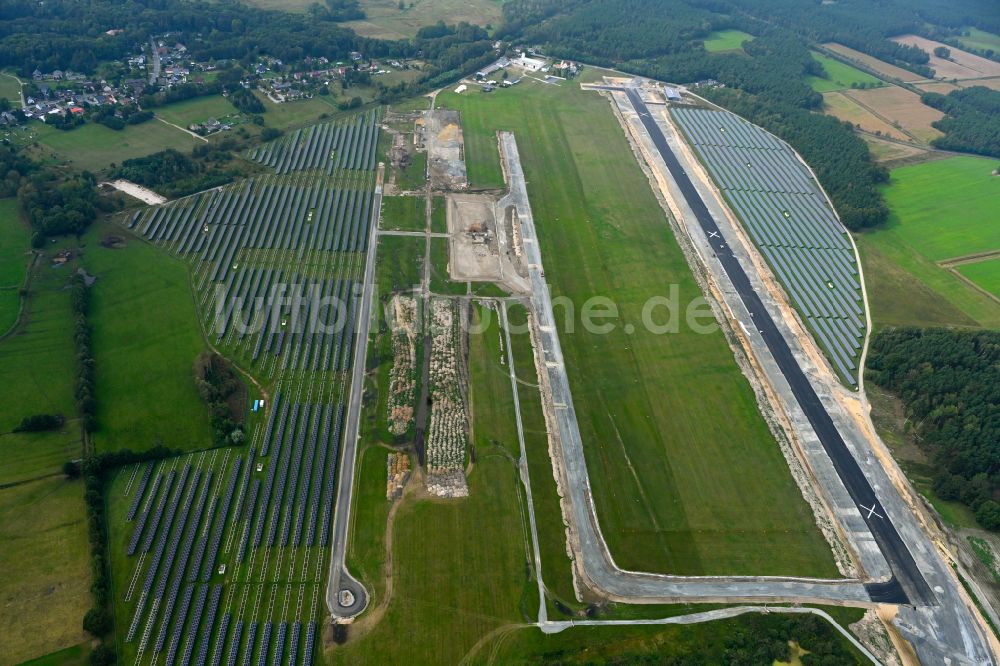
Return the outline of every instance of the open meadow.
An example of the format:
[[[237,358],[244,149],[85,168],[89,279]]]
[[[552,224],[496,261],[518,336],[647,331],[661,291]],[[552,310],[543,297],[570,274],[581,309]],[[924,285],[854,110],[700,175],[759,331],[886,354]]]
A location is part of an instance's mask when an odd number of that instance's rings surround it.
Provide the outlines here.
[[[1000,299],[1000,257],[961,265],[956,267],[957,271],[983,289],[993,294],[996,298]]]
[[[515,464],[519,453],[509,375],[501,349],[495,313],[491,312],[494,324],[485,334],[470,336],[469,371],[469,402],[475,454],[469,475],[469,498],[444,500],[428,496],[421,473],[416,471],[394,507],[386,498],[386,458],[391,437],[385,430],[386,391],[385,370],[394,363],[384,335],[374,331],[369,355],[379,363],[368,379],[369,390],[378,396],[365,404],[348,565],[370,586],[373,602],[366,614],[347,629],[348,642],[324,654],[328,663],[354,663],[363,657],[376,663],[457,663],[486,635],[504,625],[531,620],[538,607],[537,590],[533,581],[524,496]],[[387,548],[391,548],[391,572],[385,572]],[[379,265],[393,259],[380,250]],[[481,307],[473,307],[479,317]]]
[[[138,125],[130,125],[120,131],[112,130],[100,124],[89,122],[68,132],[35,122],[30,125],[37,133],[42,157],[52,159],[76,169],[100,172],[109,168],[111,164],[119,164],[127,159],[141,157],[170,147],[187,153],[201,141],[181,130],[154,119]]]
[[[879,86],[883,85],[882,81],[874,76],[821,53],[812,52],[812,57],[823,66],[828,77],[806,76],[806,82],[816,91],[821,93],[857,87],[861,85],[870,86]]]
[[[963,29],[969,34],[958,37],[958,41],[968,48],[982,49],[983,50],[991,49],[996,52],[1000,52],[1000,36],[972,27]]]
[[[72,337],[72,313],[66,285],[78,262],[53,268],[52,258],[68,241],[49,246],[35,267],[22,321],[0,343],[0,447],[4,463],[0,468],[0,570],[7,573],[0,603],[0,622],[7,630],[2,661],[13,664],[82,643],[85,637],[80,626],[89,604],[90,567],[82,482],[66,480],[62,473],[63,462],[81,457],[82,449],[73,395],[73,381],[76,361]],[[36,433],[11,433],[24,416],[47,413],[61,414],[68,420],[56,431]],[[27,263],[26,257],[17,257],[22,273]],[[6,264],[5,269],[15,273],[17,266]]]
[[[681,323],[677,333],[656,336],[640,325],[642,303],[675,284],[682,305],[701,294],[647,181],[605,99],[572,85],[544,85],[528,80],[521,86],[492,95],[441,93],[437,104],[461,111],[471,186],[495,186],[500,174],[494,131],[512,129],[517,137],[553,296],[566,296],[578,308],[593,295],[609,296],[616,304],[621,317],[607,336],[561,325],[561,337],[602,530],[620,567],[683,574],[765,574],[836,575],[829,547],[817,530],[778,446],[757,409],[755,398],[720,331],[702,336]]]
[[[413,37],[421,27],[436,24],[440,19],[450,25],[465,22],[481,26],[498,26],[500,22],[502,2],[498,0],[417,0],[402,4],[394,0],[360,0],[359,5],[366,15],[365,19],[351,21],[343,24],[364,37],[393,40]],[[306,7],[309,3],[304,0],[254,0],[254,4],[300,2]]]
[[[96,383],[97,429],[93,437],[98,452],[123,449],[142,450],[161,444],[173,449],[196,450],[211,447],[212,439],[207,407],[196,390],[193,371],[194,358],[206,348],[198,323],[186,265],[111,224],[96,224],[87,232],[82,261],[88,272],[97,278],[92,288],[90,319],[95,362],[100,378]],[[112,234],[125,239],[122,247],[105,247],[100,242]]]
[[[59,474],[0,489],[0,571],[5,572],[0,601],[0,624],[6,628],[2,662],[13,664],[83,643],[88,639],[82,626],[83,616],[91,605],[90,586],[91,572],[82,480],[71,481]]]
[[[711,32],[703,43],[705,50],[711,53],[735,51],[741,51],[743,42],[754,39],[753,35],[747,33],[739,30],[731,29]]]
[[[221,120],[226,117],[239,114],[238,110],[225,98],[221,95],[207,95],[173,103],[154,109],[156,115],[173,124],[186,128],[190,125],[203,123],[210,118]]]
[[[30,240],[31,233],[27,224],[22,218],[17,200],[13,198],[0,200],[0,336],[7,332],[16,322],[20,308],[21,297],[20,292],[24,284],[29,263],[31,259]]]
[[[911,159],[926,155],[927,151],[920,147],[863,135],[862,138],[866,143],[873,158],[876,162],[883,163],[896,160]]]
[[[380,222],[380,229],[408,231],[423,231],[426,227],[425,198],[417,196],[387,196],[383,198]]]
[[[993,222],[993,210],[1000,182],[990,173],[995,166],[994,160],[974,157],[956,157],[897,168],[892,171],[890,184],[883,190],[891,211],[889,221],[880,228],[855,234],[863,260],[873,319],[877,325],[948,325],[1000,327],[1000,304],[966,284],[938,262],[1000,248],[1000,231]]]

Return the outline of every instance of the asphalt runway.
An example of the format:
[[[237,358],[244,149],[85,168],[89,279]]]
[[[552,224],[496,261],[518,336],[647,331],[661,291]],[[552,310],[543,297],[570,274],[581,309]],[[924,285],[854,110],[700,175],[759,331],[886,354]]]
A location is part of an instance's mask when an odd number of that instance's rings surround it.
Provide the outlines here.
[[[721,238],[721,233],[699,194],[668,145],[666,138],[636,90],[616,88],[625,92],[659,153],[716,252],[717,257],[744,304],[753,315],[753,321],[838,473],[893,572],[893,578],[886,583],[870,584],[865,586],[874,602],[934,604],[936,599],[896,529],[888,519],[871,485],[847,447],[843,439],[756,292],[739,262],[716,238]]]

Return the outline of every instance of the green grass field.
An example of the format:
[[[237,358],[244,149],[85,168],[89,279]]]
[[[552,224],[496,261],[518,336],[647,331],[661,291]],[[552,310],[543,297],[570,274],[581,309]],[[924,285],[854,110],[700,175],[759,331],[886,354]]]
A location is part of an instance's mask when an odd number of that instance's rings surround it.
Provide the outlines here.
[[[20,85],[16,76],[7,72],[0,72],[0,98],[6,98],[15,108],[20,102]]]
[[[404,663],[413,664],[456,663],[487,633],[509,623],[526,621],[537,608],[537,591],[527,579],[527,549],[520,505],[523,498],[514,464],[501,447],[492,446],[480,451],[469,478],[470,497],[453,502],[412,497],[405,499],[395,514],[393,536],[393,595],[381,621],[366,632],[325,654],[327,663]],[[373,466],[381,463],[380,479],[372,479],[371,500],[385,504],[385,459],[384,450],[372,457]],[[356,631],[357,624],[348,629],[349,638]],[[460,582],[455,577],[467,573]],[[379,499],[375,482],[382,492]]]
[[[60,471],[63,463],[82,455],[73,395],[75,356],[71,332],[72,316],[66,284],[77,263],[52,269],[50,256],[70,242],[63,242],[44,248],[47,255],[35,267],[21,325],[0,343],[0,460],[0,534],[0,571],[7,572],[0,598],[0,623],[5,633],[3,662],[16,663],[78,644],[84,640],[80,622],[90,603],[90,572],[82,482],[66,482]],[[61,432],[15,434],[10,432],[25,415],[59,412],[69,419]]]
[[[340,113],[336,107],[323,101],[320,97],[277,104],[270,101],[266,96],[259,92],[255,92],[256,97],[263,103],[265,110],[264,117],[267,125],[282,129],[297,128],[320,121]]]
[[[431,266],[430,275],[430,289],[434,294],[449,295],[465,295],[468,290],[468,282],[454,282],[449,278],[448,263],[449,255],[448,246],[449,242],[447,238],[435,237],[431,239],[430,262]]]
[[[393,291],[408,290],[419,286],[421,281],[425,242],[424,238],[405,236],[379,236],[376,265],[376,282],[379,293],[384,295]]]
[[[193,123],[201,123],[210,118],[218,119],[239,113],[229,101],[220,95],[213,95],[194,98],[156,108],[154,113],[167,121],[186,128]]]
[[[704,41],[704,47],[707,52],[722,52],[738,50],[742,50],[742,42],[749,40],[753,40],[753,36],[740,30],[731,29],[712,32]]]
[[[440,196],[435,196],[432,203],[431,231],[435,233],[447,233],[446,201],[444,197]]]
[[[188,153],[196,144],[201,142],[184,132],[154,119],[138,125],[131,125],[117,132],[97,123],[88,123],[69,131],[64,131],[36,123],[31,124],[38,134],[38,142],[52,153],[56,159],[76,169],[98,172],[105,170],[113,163],[118,164],[127,159],[144,156],[168,148],[173,148]]]
[[[420,27],[436,24],[440,19],[452,26],[463,21],[482,26],[498,26],[501,21],[501,0],[420,0],[403,4],[402,10],[397,0],[361,0],[359,4],[366,14],[365,19],[344,24],[364,37],[395,40],[413,37]],[[306,8],[310,3],[305,0],[253,0],[253,4],[272,7],[278,5]]]
[[[553,296],[566,296],[579,308],[593,295],[610,296],[617,304],[621,319],[609,335],[563,330],[561,337],[602,529],[620,567],[683,574],[768,574],[837,575],[831,555],[789,473],[786,462],[757,409],[755,398],[720,331],[703,336],[682,325],[677,334],[655,335],[641,326],[640,311],[647,299],[677,284],[682,305],[701,295],[688,266],[606,100],[571,86],[546,86],[530,82],[494,96],[441,94],[437,104],[461,110],[471,185],[487,185],[480,178],[498,168],[494,131],[512,128],[516,133]],[[625,332],[624,323],[638,325],[632,335]]]
[[[74,259],[66,265],[55,268],[51,266],[51,258],[61,247],[74,245],[66,241],[46,248],[46,254],[36,265],[21,325],[0,342],[0,404],[4,405],[0,413],[0,432],[7,433],[25,416],[41,413],[60,413],[71,419],[75,416],[73,385],[76,359],[72,335],[72,317],[67,286],[70,276],[78,264]]]
[[[965,29],[969,32],[969,36],[962,36],[958,37],[959,42],[969,48],[979,49],[984,50],[991,49],[996,52],[1000,52],[1000,36],[975,28],[971,27]]]
[[[811,52],[813,59],[822,64],[827,76],[826,78],[811,76],[805,78],[806,82],[816,91],[820,93],[852,88],[860,84],[871,86],[883,85],[879,79],[867,73],[820,53]]]
[[[6,572],[0,599],[0,623],[5,633],[3,663],[17,663],[81,643],[87,638],[81,627],[84,614],[91,605],[90,585],[91,573],[82,481],[68,481],[62,475],[0,489],[0,571]]]
[[[1000,327],[1000,305],[937,264],[938,261],[1000,248],[1000,227],[993,223],[993,204],[1000,193],[1000,181],[989,174],[995,166],[994,160],[972,157],[956,157],[898,168],[892,172],[892,180],[883,192],[891,210],[889,221],[883,227],[855,234],[863,260],[873,319],[879,325],[950,325]]]
[[[4,334],[16,322],[20,307],[20,291],[24,282],[31,256],[30,245],[30,229],[21,216],[17,199],[12,198],[0,200],[0,335]]]
[[[423,188],[426,183],[427,157],[426,152],[413,152],[411,155],[411,162],[404,169],[395,169],[396,173],[396,186],[401,190],[415,190]]]
[[[893,210],[885,229],[897,234],[910,245],[932,260],[939,261],[975,253],[1000,249],[1000,225],[996,224],[996,204],[1000,197],[1000,179],[992,175],[997,160],[974,157],[956,157],[903,167],[893,171],[890,185],[885,190],[886,201]]]
[[[98,376],[96,397],[98,430],[93,436],[97,449],[105,451],[127,448],[142,450],[160,443],[175,449],[192,450],[207,448],[212,444],[207,408],[197,393],[192,370],[194,359],[205,347],[198,325],[186,265],[133,237],[127,237],[125,248],[106,249],[98,243],[108,233],[123,235],[122,229],[108,225],[95,225],[85,237],[84,266],[98,279],[92,288],[91,321],[95,362]]]
[[[391,230],[418,231],[424,231],[426,227],[425,201],[424,197],[396,196],[387,196],[382,199],[380,229]]]
[[[998,298],[1000,298],[1000,258],[995,258],[990,260],[967,264],[962,265],[957,267],[958,272]]]
[[[530,337],[526,330],[527,311],[522,304],[508,304],[508,320],[511,327],[511,345],[518,385],[518,393],[538,534],[544,581],[548,594],[567,607],[576,607],[570,559],[566,552],[565,527],[548,448],[548,438]]]

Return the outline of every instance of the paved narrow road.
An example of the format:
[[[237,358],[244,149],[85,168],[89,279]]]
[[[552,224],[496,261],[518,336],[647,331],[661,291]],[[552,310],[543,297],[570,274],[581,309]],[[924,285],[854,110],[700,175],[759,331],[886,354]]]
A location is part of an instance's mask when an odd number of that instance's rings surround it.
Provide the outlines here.
[[[345,564],[348,541],[356,462],[357,446],[360,434],[360,418],[364,388],[364,377],[373,301],[375,261],[377,245],[378,223],[382,198],[382,182],[384,167],[380,165],[375,189],[373,210],[370,225],[365,271],[355,329],[356,333],[350,390],[345,421],[342,451],[337,484],[336,502],[331,540],[332,552],[329,581],[326,598],[328,607],[335,618],[353,618],[363,611],[368,603],[368,595],[363,585],[348,572]]]

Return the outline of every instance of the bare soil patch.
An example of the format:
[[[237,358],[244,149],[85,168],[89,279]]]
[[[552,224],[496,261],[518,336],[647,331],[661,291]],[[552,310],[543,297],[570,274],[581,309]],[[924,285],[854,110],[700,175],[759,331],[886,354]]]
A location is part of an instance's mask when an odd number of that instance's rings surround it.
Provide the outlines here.
[[[936,78],[947,79],[966,79],[990,76],[1000,76],[1000,63],[995,62],[934,40],[915,35],[906,35],[892,38],[895,42],[917,47],[926,52],[930,57],[929,66],[934,69]],[[950,60],[934,55],[934,48],[944,47],[950,50]]]
[[[449,250],[450,254],[449,271],[451,279],[457,281],[480,280],[497,281],[501,280],[501,270],[498,245],[496,223],[492,198],[486,195],[454,194],[447,198],[447,217],[449,233],[451,234]]]
[[[432,186],[436,189],[451,191],[467,190],[468,184],[464,154],[464,140],[458,111],[441,109],[426,112],[422,126],[418,126],[418,130],[423,129],[423,139],[427,148],[429,168]]]

